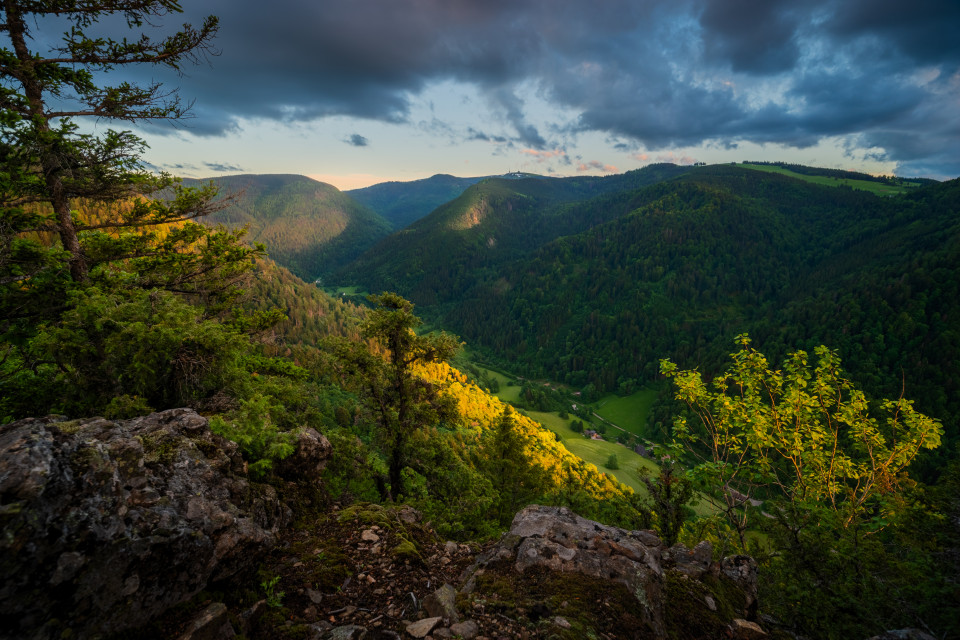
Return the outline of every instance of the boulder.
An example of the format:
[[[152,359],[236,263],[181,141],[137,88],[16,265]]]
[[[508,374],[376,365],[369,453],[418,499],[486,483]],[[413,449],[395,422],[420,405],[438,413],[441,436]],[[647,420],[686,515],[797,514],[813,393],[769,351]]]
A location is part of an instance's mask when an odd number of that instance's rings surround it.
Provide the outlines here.
[[[0,427],[0,519],[4,534],[0,540],[0,565],[4,577],[0,591],[0,638],[53,638],[70,629],[75,639],[114,634],[141,626],[173,606],[188,600],[211,582],[222,580],[256,564],[260,555],[274,544],[277,530],[293,517],[271,486],[252,484],[245,476],[246,467],[235,444],[210,432],[206,419],[189,409],[174,409],[122,422],[98,418],[69,421],[59,416],[26,419]]]
[[[276,467],[277,474],[288,480],[299,482],[319,482],[327,460],[332,452],[332,446],[327,438],[311,428],[297,430],[297,443],[294,453],[280,461]]]
[[[444,584],[433,593],[425,597],[423,601],[423,606],[429,616],[434,617],[440,617],[447,620],[451,623],[459,622],[459,618],[456,608],[455,600],[456,596],[456,590],[450,584]]]
[[[735,556],[714,563],[711,545],[704,541],[691,550],[679,544],[665,549],[654,531],[630,531],[587,520],[566,508],[531,505],[518,512],[509,531],[464,574],[463,592],[486,600],[499,596],[489,591],[508,584],[512,593],[540,593],[540,603],[527,598],[522,605],[533,620],[532,613],[570,615],[609,624],[609,607],[618,606],[634,619],[622,622],[627,628],[605,628],[604,634],[633,638],[692,637],[723,637],[737,618],[745,622],[756,616],[756,562],[748,556]],[[583,593],[551,593],[543,588],[551,582],[550,575],[580,575],[576,580],[555,580],[565,591],[583,588]],[[598,593],[620,598],[618,603],[604,603],[605,610],[588,613],[575,609],[572,603],[585,608],[598,605],[592,595]],[[617,584],[622,597],[613,595]],[[531,584],[521,583],[529,574]]]
[[[228,611],[226,605],[222,603],[213,603],[192,619],[186,632],[177,639],[180,640],[228,640],[235,637],[236,633],[229,621]]]
[[[407,633],[414,638],[424,638],[428,635],[439,625],[442,620],[440,617],[432,617],[419,620],[411,623],[407,625],[406,630]]]

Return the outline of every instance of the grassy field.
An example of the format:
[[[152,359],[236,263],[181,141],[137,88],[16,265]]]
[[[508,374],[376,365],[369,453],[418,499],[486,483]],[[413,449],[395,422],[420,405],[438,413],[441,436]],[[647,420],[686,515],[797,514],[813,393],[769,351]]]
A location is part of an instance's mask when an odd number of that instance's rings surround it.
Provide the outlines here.
[[[657,396],[656,391],[644,388],[624,398],[613,394],[605,396],[598,402],[596,413],[610,422],[635,435],[640,436],[646,422],[648,414]]]
[[[499,384],[499,391],[494,395],[504,402],[513,403],[519,401],[521,389],[519,385],[507,386],[510,378],[502,373],[481,367],[477,367],[483,371],[491,378],[496,379]]]
[[[347,287],[339,287],[331,289],[326,289],[326,291],[332,295],[369,295],[369,292],[362,290],[357,286],[351,286]]]
[[[593,464],[602,472],[612,476],[641,495],[647,495],[647,491],[640,479],[639,470],[643,468],[647,469],[653,474],[657,474],[659,469],[656,463],[635,453],[626,447],[616,443],[599,440],[591,440],[570,429],[571,419],[562,419],[555,413],[528,411],[527,415],[560,436],[563,445],[572,453],[587,462]],[[705,499],[700,499],[697,505],[691,507],[700,516],[712,515],[717,509]],[[620,469],[610,471],[603,466],[612,454],[616,454]]]
[[[611,475],[643,496],[647,494],[646,488],[640,480],[639,468],[645,468],[655,475],[660,470],[656,463],[615,442],[589,439],[571,429],[570,425],[575,417],[563,419],[555,412],[524,411],[525,414],[560,436],[562,444],[572,453],[588,463],[593,464],[602,472]],[[610,396],[608,412],[598,411],[607,419],[615,422],[614,417],[627,424],[645,424],[646,414],[652,404],[655,392],[645,389],[624,398]],[[495,394],[503,402],[514,402],[519,399],[521,386],[506,387],[509,377],[499,372],[481,367],[489,376],[498,380],[501,389]],[[707,500],[702,499],[693,508],[698,515],[711,515],[716,511]],[[612,453],[617,456],[619,469],[610,470],[603,467]]]
[[[898,195],[918,186],[920,184],[907,182],[900,185],[890,185],[878,182],[864,180],[836,178],[825,176],[814,176],[797,173],[785,168],[774,165],[741,164],[742,167],[756,170],[782,174],[817,184],[828,186],[836,186],[845,185],[852,188],[871,192],[877,195]]]
[[[602,472],[614,476],[621,482],[636,491],[645,494],[646,490],[639,479],[638,468],[642,466],[656,473],[658,468],[655,463],[635,453],[631,450],[617,443],[588,439],[570,429],[570,419],[562,419],[555,413],[528,411],[527,415],[560,436],[563,444],[570,452],[587,462],[595,465]],[[612,454],[616,454],[620,469],[610,471],[603,466]]]

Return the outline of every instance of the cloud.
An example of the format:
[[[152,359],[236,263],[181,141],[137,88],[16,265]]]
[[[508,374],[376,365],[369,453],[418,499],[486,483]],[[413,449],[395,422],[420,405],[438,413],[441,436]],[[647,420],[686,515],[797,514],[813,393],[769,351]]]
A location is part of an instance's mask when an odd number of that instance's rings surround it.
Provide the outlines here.
[[[489,134],[478,130],[472,127],[468,127],[466,137],[466,141],[475,140],[488,142],[503,143],[510,142],[505,136]]]
[[[691,165],[697,162],[695,158],[685,155],[678,155],[671,152],[656,155],[656,162],[669,163],[680,165]]]
[[[363,147],[368,146],[368,139],[361,135],[354,133],[344,140],[348,144],[357,147]]]
[[[567,152],[561,149],[545,150],[531,149],[527,149],[521,149],[519,153],[526,155],[532,156],[536,158],[540,161],[544,161],[557,158],[565,157]]]
[[[205,161],[203,164],[206,168],[218,173],[236,173],[245,171],[242,167],[230,163],[210,162]]]
[[[794,9],[796,3],[782,0],[727,0],[723,2],[707,2],[700,16],[700,25],[703,29],[705,54],[710,58],[726,60],[733,70],[751,74],[766,74],[788,71],[796,65],[801,54],[799,35],[804,15]]]
[[[601,162],[595,160],[583,163],[580,163],[577,168],[578,172],[596,171],[596,170],[608,173],[619,173],[619,169],[615,166],[601,163]]]
[[[547,150],[562,142],[544,122],[543,104],[573,116],[557,136],[597,131],[616,138],[618,150],[642,148],[653,151],[707,144],[731,147],[741,142],[774,143],[802,148],[839,135],[884,149],[887,159],[914,167],[950,164],[945,148],[960,149],[960,135],[948,117],[960,100],[960,87],[950,81],[960,70],[960,2],[937,0],[808,0],[607,0],[601,4],[570,0],[323,0],[316,2],[275,0],[267,16],[255,0],[211,0],[186,6],[188,14],[168,22],[199,21],[205,12],[221,16],[221,29],[216,44],[222,54],[178,77],[152,68],[133,72],[182,86],[184,98],[196,98],[197,110],[186,131],[199,136],[234,134],[242,122],[262,120],[295,123],[339,115],[405,125],[410,119],[413,100],[439,81],[473,85],[511,131],[502,134],[524,148]],[[478,120],[454,128],[469,131],[469,139],[495,141],[488,125]],[[926,73],[935,74],[934,80],[917,81]],[[155,128],[179,135],[175,128]]]

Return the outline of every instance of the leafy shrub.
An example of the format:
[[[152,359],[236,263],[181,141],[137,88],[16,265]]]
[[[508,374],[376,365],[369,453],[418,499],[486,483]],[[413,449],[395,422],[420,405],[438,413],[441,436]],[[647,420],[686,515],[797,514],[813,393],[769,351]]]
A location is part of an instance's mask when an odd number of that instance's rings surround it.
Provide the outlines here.
[[[204,317],[202,308],[192,306],[169,292],[138,290],[108,293],[92,286],[69,295],[67,309],[57,321],[39,326],[34,337],[11,353],[7,365],[12,375],[0,376],[0,393],[16,418],[55,411],[76,415],[111,413],[114,417],[130,417],[132,411],[189,406],[222,390],[237,395],[248,377],[242,366],[242,355],[251,347],[248,339],[232,328]]]
[[[241,402],[241,406],[230,421],[217,416],[210,420],[210,427],[213,432],[237,443],[243,456],[249,462],[249,474],[256,479],[263,479],[271,472],[274,462],[281,460],[294,452],[296,438],[295,433],[282,431],[277,428],[270,414],[281,409],[278,405],[270,405],[270,399],[261,395],[257,395],[252,398]]]

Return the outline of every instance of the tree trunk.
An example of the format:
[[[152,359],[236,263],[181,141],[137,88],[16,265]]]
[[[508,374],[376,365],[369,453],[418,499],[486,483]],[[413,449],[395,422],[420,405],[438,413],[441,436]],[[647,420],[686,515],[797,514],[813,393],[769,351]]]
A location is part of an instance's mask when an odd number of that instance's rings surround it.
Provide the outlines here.
[[[69,265],[72,278],[78,282],[87,280],[88,268],[80,246],[77,232],[70,214],[69,198],[65,192],[62,175],[63,167],[55,141],[57,136],[51,132],[48,115],[44,108],[42,81],[37,73],[36,61],[26,45],[26,26],[17,0],[3,0],[7,20],[6,26],[17,60],[17,78],[22,83],[29,107],[30,118],[38,150],[39,162],[43,170],[44,178],[53,208],[58,231],[64,249],[70,254]]]
[[[58,228],[59,235],[64,249],[70,254],[69,267],[72,279],[76,282],[82,282],[87,279],[88,268],[71,215],[69,200],[64,194],[62,180],[59,174],[59,166],[48,171],[46,161],[45,168],[47,187],[51,194],[51,199]]]

